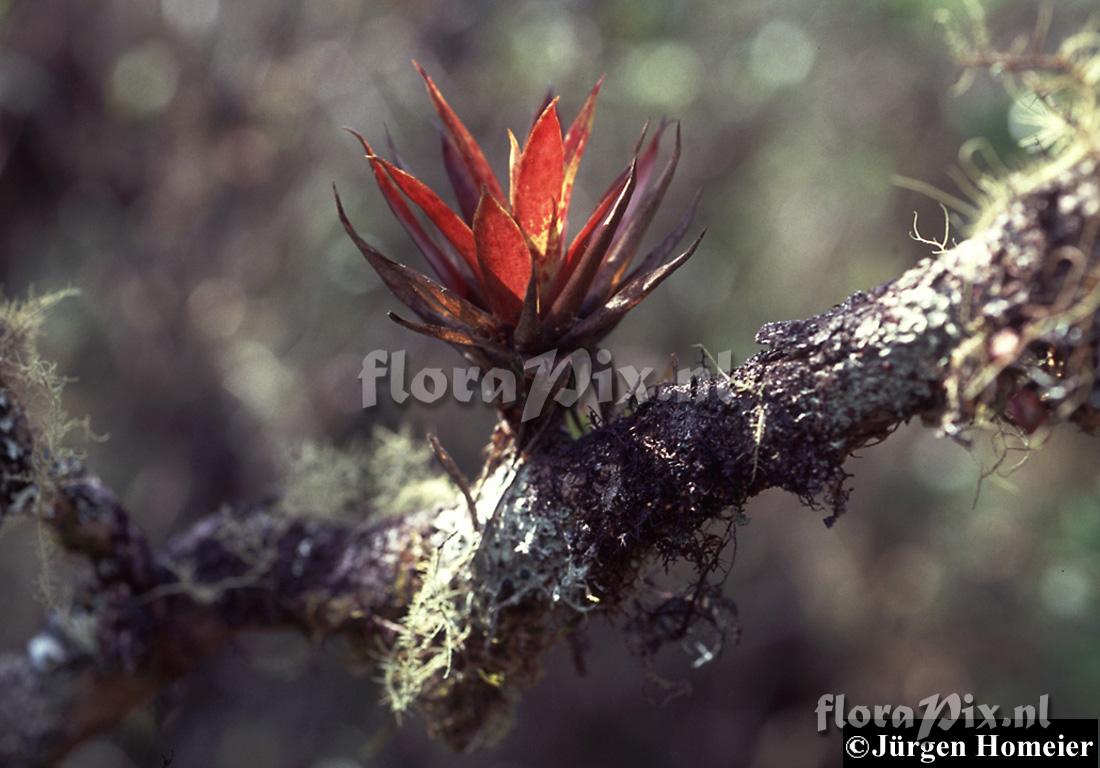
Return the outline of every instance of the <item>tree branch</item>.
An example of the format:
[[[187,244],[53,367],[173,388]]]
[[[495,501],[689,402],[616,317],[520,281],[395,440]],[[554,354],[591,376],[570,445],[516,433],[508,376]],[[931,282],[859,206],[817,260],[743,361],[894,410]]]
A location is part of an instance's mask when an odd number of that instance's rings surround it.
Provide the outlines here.
[[[1091,430],[1099,423],[1100,255],[1096,245],[1100,192],[1096,161],[1088,157],[1017,194],[990,225],[956,247],[926,259],[897,279],[806,320],[768,324],[756,336],[765,349],[732,371],[704,373],[689,382],[660,385],[642,404],[575,441],[553,436],[529,454],[517,455],[500,433],[474,497],[475,519],[465,502],[400,517],[370,517],[361,525],[287,516],[270,504],[213,514],[155,554],[114,496],[82,466],[62,461],[41,472],[33,465],[35,426],[28,421],[7,368],[0,403],[0,510],[18,515],[31,495],[66,550],[85,556],[93,567],[69,609],[55,614],[22,654],[0,657],[0,763],[16,766],[45,765],[191,670],[237,632],[250,629],[294,629],[318,636],[344,636],[361,660],[381,656],[387,694],[396,709],[414,706],[434,733],[461,749],[488,738],[518,691],[538,675],[538,656],[588,612],[627,609],[638,593],[643,567],[655,557],[688,558],[703,572],[683,621],[669,622],[669,611],[645,614],[634,624],[648,644],[684,633],[706,608],[705,578],[724,535],[707,537],[706,529],[764,489],[780,487],[827,511],[830,524],[843,510],[846,497],[844,462],[853,450],[886,437],[901,422],[917,417],[960,440],[971,426],[1013,422],[1023,433],[1069,421]]]

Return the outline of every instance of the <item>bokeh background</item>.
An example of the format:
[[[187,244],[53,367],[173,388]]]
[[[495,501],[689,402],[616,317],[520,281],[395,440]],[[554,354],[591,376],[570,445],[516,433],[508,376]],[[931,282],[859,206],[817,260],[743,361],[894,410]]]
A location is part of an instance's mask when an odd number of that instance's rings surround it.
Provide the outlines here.
[[[895,173],[951,188],[947,173],[965,139],[985,135],[1007,162],[1017,158],[1008,97],[983,77],[961,98],[950,93],[957,74],[932,17],[944,3],[919,0],[690,0],[364,2],[360,0],[0,0],[0,281],[9,296],[75,286],[82,294],[58,307],[45,329],[44,349],[73,381],[65,400],[102,438],[80,446],[158,542],[219,505],[252,499],[277,489],[282,453],[302,440],[349,441],[380,425],[436,432],[471,472],[493,418],[488,408],[454,405],[360,410],[359,363],[370,349],[407,349],[414,365],[456,365],[457,356],[387,322],[394,303],[339,229],[328,185],[336,180],[361,231],[392,255],[420,263],[377,192],[346,124],[380,141],[388,125],[406,162],[431,182],[443,181],[431,108],[409,58],[431,71],[501,170],[507,158],[506,127],[522,132],[548,84],[558,88],[568,120],[599,73],[608,73],[575,204],[583,209],[625,163],[642,122],[666,115],[682,118],[686,152],[659,226],[673,223],[698,187],[706,190],[699,221],[711,231],[697,257],[622,324],[609,343],[620,363],[662,366],[670,352],[691,361],[693,343],[746,356],[762,322],[808,315],[899,273],[929,251],[906,236],[914,209],[936,233],[942,218],[936,203],[890,183]],[[349,676],[339,647],[316,647],[297,637],[249,637],[117,730],[72,754],[66,768],[176,766],[311,768],[598,765],[806,766],[839,764],[840,738],[815,733],[814,705],[824,692],[846,693],[852,703],[912,703],[932,693],[973,692],[980,701],[1016,706],[1050,693],[1056,715],[1099,713],[1100,501],[1096,443],[1062,430],[1007,479],[978,480],[994,458],[988,447],[968,451],[914,425],[853,460],[851,511],[830,531],[795,499],[774,492],[752,502],[727,590],[740,606],[741,642],[698,671],[674,649],[659,660],[662,675],[690,683],[692,693],[662,705],[646,694],[645,673],[618,633],[594,620],[587,677],[577,676],[565,651],[550,655],[544,680],[523,699],[514,728],[497,749],[458,758],[428,739],[415,721],[396,728],[369,678]],[[66,570],[57,562],[46,585],[35,526],[6,523],[0,536],[1,646],[18,649],[41,619],[45,592],[63,590]],[[986,2],[995,34],[1003,41],[1032,29],[1036,2]],[[1057,2],[1052,38],[1081,26],[1094,1]]]

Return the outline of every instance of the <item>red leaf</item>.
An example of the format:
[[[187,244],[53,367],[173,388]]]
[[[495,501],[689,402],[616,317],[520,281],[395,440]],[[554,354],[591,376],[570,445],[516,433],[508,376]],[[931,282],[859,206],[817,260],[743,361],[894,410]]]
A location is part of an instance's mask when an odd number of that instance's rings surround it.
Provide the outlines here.
[[[512,192],[513,208],[516,221],[524,232],[528,235],[538,252],[545,255],[552,225],[555,221],[563,183],[563,143],[555,98],[535,123],[528,137],[515,171],[515,187]]]
[[[503,194],[490,166],[476,141],[454,111],[448,104],[431,78],[415,60],[413,64],[425,81],[429,95],[439,115],[447,129],[463,162],[479,190],[484,187],[497,199],[503,199]]]
[[[446,254],[423,227],[381,165],[375,162],[376,158],[372,149],[364,137],[353,129],[347,128],[348,132],[359,140],[367,157],[371,162],[376,181],[391,210],[413,240],[432,268],[445,284],[465,297],[469,297],[474,292],[465,275],[460,272],[450,255]]]
[[[482,284],[490,306],[496,316],[514,325],[519,315],[531,276],[532,262],[531,254],[523,233],[512,217],[495,198],[483,192],[474,220],[473,230],[479,262],[481,266]]]
[[[422,210],[446,239],[453,245],[469,266],[475,276],[480,275],[472,232],[469,226],[424,183],[385,160],[372,156],[371,163],[384,168],[390,177],[412,202]]]
[[[556,98],[552,87],[549,87],[540,104],[533,114],[529,128],[529,133],[532,131],[539,118],[542,116],[546,109]]]

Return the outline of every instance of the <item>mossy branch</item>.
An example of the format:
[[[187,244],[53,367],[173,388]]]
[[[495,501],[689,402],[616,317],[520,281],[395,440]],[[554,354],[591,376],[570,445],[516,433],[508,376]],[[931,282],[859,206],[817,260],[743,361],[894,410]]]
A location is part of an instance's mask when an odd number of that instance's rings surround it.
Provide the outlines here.
[[[954,248],[930,257],[897,279],[809,319],[765,325],[756,338],[766,349],[732,371],[658,388],[634,410],[576,440],[561,439],[520,457],[499,443],[490,469],[474,490],[478,524],[474,526],[466,501],[363,523],[307,515],[298,497],[294,516],[270,505],[216,513],[155,553],[113,495],[75,460],[54,461],[47,472],[49,506],[40,513],[67,550],[87,557],[94,566],[76,596],[29,644],[26,654],[0,657],[0,763],[43,766],[188,671],[241,630],[284,628],[347,638],[362,660],[385,659],[390,694],[424,714],[432,731],[462,749],[496,730],[517,692],[537,675],[539,654],[592,610],[620,616],[637,598],[642,568],[655,557],[692,559],[702,565],[715,544],[700,533],[715,519],[730,521],[749,498],[769,487],[785,488],[836,519],[846,499],[844,462],[853,450],[885,438],[899,422],[916,417],[960,439],[982,422],[1015,423],[1026,432],[1070,421],[1090,430],[1099,425],[1100,253],[1096,245],[1100,181],[1095,159],[1088,158],[1016,198],[990,226]],[[19,384],[5,377],[0,404],[2,509],[17,514],[30,481],[24,457],[34,455],[35,427],[14,395]],[[682,638],[714,604],[714,593],[698,590],[629,621],[645,642]]]

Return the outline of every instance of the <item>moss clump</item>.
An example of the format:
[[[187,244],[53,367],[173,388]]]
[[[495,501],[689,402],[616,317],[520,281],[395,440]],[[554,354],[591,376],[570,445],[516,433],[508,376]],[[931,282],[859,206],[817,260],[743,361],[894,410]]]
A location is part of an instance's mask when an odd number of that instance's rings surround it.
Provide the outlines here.
[[[0,387],[10,392],[29,415],[33,436],[34,452],[33,465],[39,480],[44,479],[51,462],[71,457],[73,452],[66,444],[66,439],[76,430],[88,431],[88,419],[74,419],[66,413],[62,403],[62,392],[67,379],[58,374],[56,364],[42,358],[36,347],[43,323],[49,311],[61,301],[79,294],[75,289],[66,289],[38,297],[0,302]],[[39,483],[44,488],[49,483]]]
[[[408,429],[397,432],[377,428],[370,441],[355,442],[343,447],[307,442],[287,451],[284,489],[280,506],[288,515],[299,517],[319,517],[355,521],[363,519],[370,509],[381,515],[402,515],[453,502],[459,492],[434,465],[434,458],[426,441],[415,440]]]

